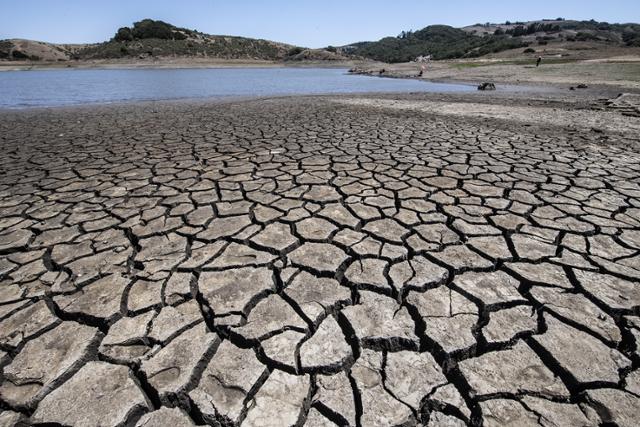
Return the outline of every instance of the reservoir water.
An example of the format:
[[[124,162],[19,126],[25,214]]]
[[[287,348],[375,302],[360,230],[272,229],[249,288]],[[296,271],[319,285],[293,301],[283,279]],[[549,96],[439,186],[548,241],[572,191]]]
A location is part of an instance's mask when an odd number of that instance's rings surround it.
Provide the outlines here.
[[[451,92],[474,91],[475,87],[466,85],[435,83],[415,80],[383,78],[348,74],[346,69],[308,68],[221,68],[217,69],[73,69],[51,70],[9,71],[0,72],[0,108],[48,107],[133,101],[145,101],[179,99],[241,97],[382,92]]]

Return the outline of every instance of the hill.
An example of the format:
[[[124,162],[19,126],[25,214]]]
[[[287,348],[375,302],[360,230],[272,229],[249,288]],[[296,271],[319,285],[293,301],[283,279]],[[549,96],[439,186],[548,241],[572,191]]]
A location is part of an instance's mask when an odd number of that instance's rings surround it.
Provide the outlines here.
[[[126,27],[120,28],[110,41],[96,45],[87,47],[77,52],[76,59],[105,59],[129,57],[146,57],[151,56],[158,57],[173,56],[206,57],[235,59],[283,60],[295,46],[265,40],[231,36],[211,35],[183,28],[179,28],[165,22],[146,19],[135,23],[132,28]]]
[[[375,42],[360,42],[340,48],[354,55],[390,63],[409,62],[420,56],[430,55],[434,59],[473,58],[515,49],[527,49],[527,53],[535,53],[537,46],[555,45],[561,43],[575,43],[577,48],[602,49],[613,47],[629,47],[640,46],[640,24],[612,24],[594,21],[573,21],[560,19],[550,20],[496,24],[478,24],[460,29],[442,25],[429,26],[419,31],[404,31],[396,37],[387,37]],[[578,46],[586,41],[590,46]]]
[[[195,57],[229,59],[282,60],[301,52],[297,46],[265,40],[223,35],[211,35],[184,28],[180,28],[164,22],[146,19],[135,23],[130,27],[120,28],[111,40],[102,43],[81,45],[65,45],[14,39],[0,41],[0,59],[9,60],[36,60],[52,61],[83,60],[116,59],[125,58],[138,59],[150,57]]]
[[[368,59],[390,63],[408,62],[429,54],[434,60],[485,57],[517,58],[528,55],[565,56],[585,59],[603,57],[633,46],[640,47],[640,24],[615,24],[593,21],[575,21],[559,18],[551,20],[477,24],[462,28],[439,25],[429,26],[417,31],[402,31],[398,36],[385,38],[374,42],[360,42],[336,48],[331,46],[321,49],[310,49],[266,40],[224,35],[213,35],[174,26],[166,22],[146,19],[118,29],[110,40],[95,44],[55,44],[29,40],[13,39],[0,41],[0,61],[37,61],[60,62],[69,61],[120,60],[131,62],[148,59],[167,62],[167,58],[186,58],[190,61],[196,59],[204,61],[220,59],[226,60],[307,61],[328,62]]]
[[[37,61],[68,61],[78,51],[83,49],[88,45],[57,44],[21,39],[9,39],[7,40],[0,40],[0,60],[18,60],[22,61],[26,60]]]

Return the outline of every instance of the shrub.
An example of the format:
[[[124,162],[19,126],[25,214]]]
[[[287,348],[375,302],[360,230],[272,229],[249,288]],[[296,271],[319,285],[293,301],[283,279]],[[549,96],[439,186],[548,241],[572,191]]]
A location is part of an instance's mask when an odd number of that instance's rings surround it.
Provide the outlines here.
[[[578,32],[574,38],[578,41],[598,41],[599,39],[598,37],[593,34],[584,32]]]
[[[14,59],[20,60],[23,59],[30,59],[30,57],[24,53],[20,51],[16,50],[15,49],[12,53],[13,60]]]
[[[528,48],[524,50],[523,53],[527,54],[531,53],[535,53],[536,52],[535,49],[531,48]]]
[[[287,52],[287,56],[290,57],[295,56],[303,52],[303,49],[299,47],[293,47]]]
[[[632,30],[628,30],[623,33],[622,38],[624,43],[628,46],[632,46],[636,47],[640,46],[640,32],[635,32]]]
[[[174,31],[173,34],[173,39],[176,40],[184,40],[188,38],[188,36],[187,35],[183,33],[178,31]]]

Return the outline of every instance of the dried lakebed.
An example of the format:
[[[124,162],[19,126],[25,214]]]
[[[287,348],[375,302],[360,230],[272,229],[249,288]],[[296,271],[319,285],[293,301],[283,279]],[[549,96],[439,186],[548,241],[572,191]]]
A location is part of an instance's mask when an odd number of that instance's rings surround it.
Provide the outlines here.
[[[507,102],[525,116],[500,120],[472,115],[481,97],[472,98],[473,108],[464,108],[464,96],[417,96],[288,98],[208,105],[170,104],[2,113],[0,124],[0,325],[0,424],[113,425],[377,426],[382,425],[455,426],[459,425],[632,426],[640,423],[640,143],[626,125],[595,131],[566,130],[561,117],[572,109],[558,102],[554,123],[543,122],[545,106],[517,98]],[[428,106],[434,101],[460,106],[461,115],[439,113]]]

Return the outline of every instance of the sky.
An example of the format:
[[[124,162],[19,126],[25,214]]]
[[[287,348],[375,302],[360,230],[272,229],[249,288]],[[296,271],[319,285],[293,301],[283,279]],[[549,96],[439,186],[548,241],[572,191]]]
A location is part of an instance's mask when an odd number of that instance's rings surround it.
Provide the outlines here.
[[[0,0],[0,38],[23,38],[58,43],[79,43],[100,42],[111,38],[118,28],[145,18],[159,19],[178,26],[213,34],[235,35],[273,40],[308,47],[340,46],[358,41],[377,40],[386,36],[399,34],[402,30],[419,29],[431,24],[445,24],[459,27],[481,22],[521,21],[560,17],[582,20],[594,19],[611,22],[640,22],[640,0],[502,0],[492,1],[468,0],[255,0]]]

